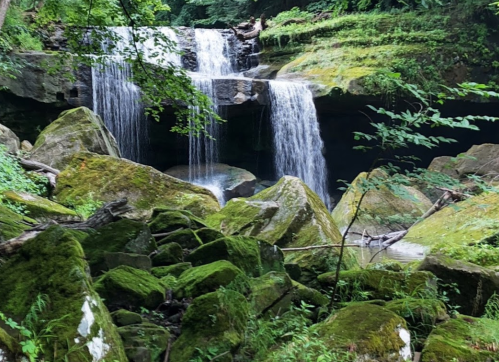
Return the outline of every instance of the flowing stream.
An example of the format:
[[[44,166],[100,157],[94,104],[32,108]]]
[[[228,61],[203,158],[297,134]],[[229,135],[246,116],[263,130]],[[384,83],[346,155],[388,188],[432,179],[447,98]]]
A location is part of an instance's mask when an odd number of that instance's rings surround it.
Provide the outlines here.
[[[325,159],[322,153],[324,146],[320,134],[320,130],[312,93],[304,84],[291,82],[270,81],[269,89],[271,105],[271,120],[274,136],[274,163],[277,176],[289,175],[299,177],[318,195],[330,210],[331,205],[327,187],[327,169]]]

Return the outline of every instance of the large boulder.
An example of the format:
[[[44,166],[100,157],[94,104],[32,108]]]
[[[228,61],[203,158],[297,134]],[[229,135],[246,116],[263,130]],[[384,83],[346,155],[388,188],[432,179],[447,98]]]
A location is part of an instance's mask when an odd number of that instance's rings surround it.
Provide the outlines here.
[[[485,306],[489,298],[495,293],[499,294],[499,273],[493,271],[474,264],[455,260],[445,255],[437,254],[435,255],[428,255],[419,266],[418,270],[431,272],[438,278],[445,289],[451,304],[459,306],[459,311],[466,314],[474,316],[481,316],[485,310]]]
[[[28,314],[33,318],[32,305],[44,305],[38,313],[39,321],[43,327],[51,326],[49,339],[40,339],[45,356],[50,358],[55,355],[66,357],[66,361],[73,362],[126,360],[122,343],[108,311],[97,293],[93,289],[91,280],[86,272],[88,267],[79,241],[85,237],[85,233],[78,231],[71,231],[55,225],[24,244],[17,254],[0,267],[0,310],[15,320],[23,320]]]
[[[332,217],[341,232],[345,232],[357,210],[359,201],[364,191],[368,191],[363,199],[356,219],[349,231],[346,239],[352,239],[353,232],[362,234],[366,229],[370,235],[378,235],[393,231],[406,229],[419,217],[423,215],[432,205],[431,201],[419,191],[412,187],[401,185],[391,186],[387,174],[381,170],[377,169],[371,173],[370,179],[366,181],[367,173],[364,172],[358,175],[332,212]],[[368,186],[369,181],[378,183],[383,181],[383,185],[373,189]],[[356,235],[353,239],[359,239]]]
[[[103,271],[110,269],[108,263],[114,264],[119,257],[116,255],[113,257],[108,254],[123,253],[140,254],[145,257],[156,249],[156,244],[147,225],[143,223],[130,220],[124,219],[99,228],[82,241],[82,245],[91,270],[92,275],[99,275]]]
[[[499,337],[499,321],[483,318],[474,318],[460,314],[456,319],[451,319],[444,323],[437,326],[430,335],[425,344],[422,354],[422,362],[447,362],[451,361],[468,362],[485,362],[494,361],[498,359],[497,344]]]
[[[219,229],[227,235],[237,234],[256,237],[281,247],[302,247],[316,245],[338,244],[341,240],[341,235],[327,209],[318,196],[299,179],[291,176],[285,176],[275,185],[247,199],[231,199],[221,211],[208,217],[206,221],[211,227]],[[338,249],[332,249],[318,249],[286,253],[286,262],[295,262],[302,267],[304,279],[299,280],[307,285],[317,275],[334,269],[338,259]],[[346,249],[342,267],[348,268],[357,264],[354,253]]]
[[[281,313],[286,311],[290,307],[292,294],[290,294],[294,287],[292,281],[289,276],[285,273],[270,272],[258,278],[254,278],[250,280],[251,298],[251,303],[255,312],[258,315],[270,309],[275,309],[275,313]],[[290,297],[286,300],[282,300],[288,295]]]
[[[483,144],[479,145],[473,145],[467,152],[462,154],[455,158],[447,156],[436,157],[431,163],[428,169],[432,171],[436,171],[444,173],[452,177],[463,179],[468,175],[475,175],[489,178],[491,179],[496,177],[499,173],[499,144]]]
[[[119,327],[118,331],[124,343],[126,354],[129,361],[138,362],[163,362],[162,354],[167,348],[170,337],[169,330],[151,323],[141,323],[143,324],[130,325]]]
[[[90,199],[106,202],[126,197],[134,210],[128,214],[132,218],[146,218],[150,217],[154,208],[159,207],[187,210],[198,216],[205,216],[219,210],[218,202],[212,193],[204,188],[193,185],[164,174],[148,166],[141,165],[133,162],[108,156],[89,153],[77,153],[66,169],[59,174],[55,193],[57,200],[63,204],[84,204]]]
[[[186,257],[186,261],[190,262],[195,266],[203,265],[220,260],[227,260],[244,271],[250,276],[260,276],[272,270],[279,271],[284,271],[282,252],[278,249],[265,242],[252,237],[235,236],[233,237],[225,237],[203,245]],[[274,252],[268,252],[269,248]]]
[[[120,266],[107,272],[97,279],[95,285],[95,289],[104,300],[107,306],[111,309],[125,308],[138,310],[141,306],[150,309],[154,309],[165,300],[165,292],[167,288],[161,281],[146,271],[126,266]]]
[[[496,238],[499,233],[499,224],[497,220],[499,216],[499,194],[491,192],[472,197],[464,201],[454,204],[443,209],[410,228],[404,240],[421,245],[435,252],[443,253],[459,260],[467,261],[485,266],[498,266],[499,252],[494,246]]]
[[[14,191],[10,190],[3,193],[4,198],[11,203],[21,206],[27,212],[30,217],[39,221],[55,220],[58,221],[79,221],[80,218],[76,212],[59,204],[42,197],[28,193],[19,191]]]
[[[397,362],[403,360],[410,360],[411,356],[410,341],[410,335],[404,319],[392,312],[380,306],[366,303],[357,303],[344,308],[313,328],[319,338],[330,349],[342,351],[355,350],[358,356],[363,356],[363,360],[370,361]]]
[[[20,141],[16,134],[7,127],[1,124],[0,125],[0,144],[5,146],[8,152],[15,154],[19,151],[20,147]]]
[[[58,119],[45,128],[38,137],[30,155],[30,159],[41,162],[57,169],[64,169],[69,163],[73,155],[76,153],[84,151],[116,157],[120,157],[119,149],[114,138],[106,128],[101,118],[86,107],[80,107],[75,109],[62,112]]]
[[[248,197],[254,194],[256,182],[256,178],[253,174],[246,170],[224,164],[214,164],[213,166],[211,179],[218,183],[223,192],[225,201],[237,197]],[[167,174],[185,181],[190,181],[189,172],[189,166],[182,165],[173,167],[164,172]]]
[[[220,355],[217,361],[225,362],[232,361],[232,355],[243,340],[246,326],[249,315],[249,305],[244,296],[236,291],[226,290],[206,294],[193,300],[182,319],[182,333],[172,346],[170,360],[180,362],[196,360],[197,357],[209,355],[212,357]]]

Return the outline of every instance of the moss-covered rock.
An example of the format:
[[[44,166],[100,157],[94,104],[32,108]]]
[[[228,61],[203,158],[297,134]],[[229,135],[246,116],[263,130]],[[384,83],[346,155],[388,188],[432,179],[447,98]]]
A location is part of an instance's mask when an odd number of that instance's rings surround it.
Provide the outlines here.
[[[293,290],[292,295],[293,293],[293,301],[299,306],[302,301],[306,303],[315,307],[320,307],[325,306],[329,303],[329,299],[323,294],[316,290],[317,289],[310,288],[297,282],[292,279]]]
[[[293,280],[299,280],[302,274],[301,269],[299,265],[295,263],[285,263],[284,266],[285,270]]]
[[[405,320],[394,313],[377,305],[366,303],[355,303],[334,314],[325,321],[312,328],[318,333],[318,337],[331,349],[346,351],[354,349],[356,353],[367,360],[382,361],[397,361],[410,359],[411,355],[410,346],[410,337]]]
[[[128,359],[131,361],[140,362],[163,362],[162,353],[166,350],[170,338],[170,334],[168,330],[162,327],[149,323],[144,323],[136,325],[130,325],[119,327],[118,331],[123,341]]]
[[[212,263],[192,268],[187,270],[181,274],[174,290],[174,298],[179,299],[186,297],[196,297],[216,290],[221,286],[226,286],[237,279],[244,277],[244,272],[229,262],[224,260],[220,260]]]
[[[201,240],[201,242],[205,244],[214,241],[223,237],[225,236],[219,231],[211,228],[205,227],[206,228],[201,228],[195,231],[196,236]]]
[[[499,294],[499,277],[498,273],[486,268],[470,263],[459,261],[440,254],[428,255],[419,266],[418,270],[431,272],[438,278],[446,291],[451,304],[460,306],[459,311],[474,316],[481,316],[484,311],[485,305],[489,298],[495,293]]]
[[[63,204],[83,205],[89,198],[106,202],[118,199],[126,196],[130,205],[134,207],[133,211],[127,214],[131,217],[142,218],[148,218],[154,208],[163,206],[172,209],[183,209],[191,211],[194,215],[205,216],[219,210],[219,204],[215,197],[210,191],[166,175],[148,166],[141,165],[127,160],[89,153],[78,153],[72,159],[68,166],[58,177],[58,181],[55,193],[58,201]]]
[[[80,218],[75,211],[69,209],[61,205],[42,197],[24,192],[14,191],[7,191],[3,193],[3,198],[8,201],[15,204],[20,205],[27,211],[30,217],[39,221],[53,220],[60,221],[78,221]]]
[[[159,280],[146,271],[132,268],[127,266],[121,266],[107,272],[97,279],[95,283],[95,289],[104,300],[107,306],[112,310],[121,308],[132,309],[139,309],[141,306],[149,309],[154,309],[165,300],[165,296],[166,286]]]
[[[186,261],[190,262],[195,266],[207,264],[219,260],[227,260],[244,271],[250,276],[261,276],[263,269],[260,250],[260,244],[267,244],[267,243],[251,237],[237,236],[233,237],[226,237],[203,245],[186,257]],[[281,260],[276,260],[275,264],[280,272],[282,268],[282,253],[280,253]],[[269,245],[267,246],[273,249],[273,246]],[[268,268],[272,268],[272,265],[268,265]],[[270,271],[271,269],[265,271]],[[281,267],[279,268],[280,263]]]
[[[143,321],[142,317],[138,314],[124,309],[119,309],[111,314],[113,321],[116,326],[121,327],[130,325],[135,324],[141,324]]]
[[[17,354],[21,351],[21,347],[17,341],[7,333],[4,329],[0,328],[0,361],[16,361],[15,356]]]
[[[182,320],[182,332],[180,336],[173,344],[170,357],[172,361],[189,361],[199,356],[199,350],[206,354],[208,348],[217,355],[229,352],[226,356],[217,359],[224,362],[232,361],[232,355],[243,340],[246,326],[249,315],[249,305],[244,296],[237,292],[230,290],[225,290],[206,294],[195,299],[187,310]]]
[[[169,235],[164,238],[157,241],[158,245],[163,245],[169,243],[175,243],[179,244],[182,248],[187,249],[195,249],[202,245],[201,239],[197,236],[193,230],[189,229],[184,229],[186,230],[181,230],[175,231],[170,235]]]
[[[5,207],[0,204],[0,242],[14,238],[22,234],[27,229],[31,228],[24,220],[23,216],[17,214]]]
[[[363,198],[358,215],[356,220],[350,229],[350,232],[362,233],[365,229],[372,235],[377,235],[396,230],[402,230],[408,228],[416,219],[424,214],[432,205],[431,201],[423,194],[414,188],[407,186],[397,185],[395,193],[387,184],[376,189],[370,189]],[[355,214],[358,206],[359,201],[368,182],[386,182],[388,176],[384,172],[378,169],[371,173],[369,180],[366,180],[367,174],[366,172],[359,174],[352,183],[332,212],[332,216],[340,231],[344,232]]]
[[[272,310],[278,303],[282,301],[284,297],[292,291],[293,286],[292,281],[286,273],[278,272],[270,272],[260,277],[251,279],[250,278],[251,302],[253,308],[258,315],[265,311]],[[290,298],[288,298],[283,305],[279,305],[281,313],[290,307]],[[278,312],[278,310],[273,310],[274,312]]]
[[[184,263],[180,263],[173,265],[167,266],[155,267],[151,269],[151,274],[158,278],[160,278],[164,277],[168,275],[173,275],[174,277],[178,277],[185,271],[191,268],[192,268],[192,264],[189,262],[182,262]]]
[[[497,360],[498,355],[497,348],[497,341],[499,338],[499,322],[497,321],[484,318],[474,318],[463,315],[458,315],[457,318],[451,319],[444,323],[436,327],[427,340],[424,348],[422,352],[422,362],[447,362],[451,361],[468,362],[484,362]]]
[[[419,223],[410,229],[404,240],[427,247],[433,253],[442,253],[457,259],[470,262],[484,266],[494,266],[499,265],[499,250],[494,247],[499,239],[499,194],[491,192],[472,197],[464,201],[456,203],[437,212]]]
[[[109,268],[106,262],[106,254],[120,252],[145,255],[148,255],[156,249],[156,244],[147,225],[141,222],[124,219],[119,221],[109,224],[97,229],[97,232],[91,234],[81,243],[84,250],[93,275],[97,275],[104,271],[108,270]]]
[[[403,294],[410,296],[417,296],[424,293],[433,291],[436,287],[436,283],[434,275],[429,272],[414,272],[410,273],[400,272],[394,272],[382,270],[350,270],[340,272],[340,279],[345,285],[340,288],[340,293],[346,298],[355,298],[355,294],[360,291],[365,292],[369,292],[370,299],[384,299],[389,300],[394,298],[398,295]],[[319,275],[318,280],[323,287],[332,287],[335,283],[335,271]]]
[[[150,271],[152,267],[152,263],[150,258],[146,255],[136,254],[131,253],[113,252],[106,252],[104,255],[106,270],[110,270],[122,265],[129,266],[133,268],[145,270]]]
[[[195,224],[191,220],[188,215],[179,211],[173,210],[165,211],[153,216],[152,220],[148,224],[150,228],[152,233],[158,233],[171,232],[180,229],[187,228],[185,229],[195,228]]]
[[[30,155],[30,159],[44,163],[57,169],[64,169],[69,163],[72,157],[76,153],[85,151],[105,155],[109,155],[113,157],[120,157],[119,149],[114,138],[104,125],[102,119],[86,107],[81,107],[71,110],[65,111],[60,114],[59,118],[46,127],[38,137]]]
[[[218,228],[227,235],[238,234],[257,237],[270,243],[282,247],[301,247],[315,245],[333,244],[340,242],[341,236],[327,209],[318,196],[296,177],[285,176],[275,185],[247,199],[231,199],[220,212],[209,216],[206,220],[211,227]],[[315,279],[317,274],[333,270],[337,262],[338,250],[334,249],[315,249],[310,251],[292,252],[287,252],[285,261],[299,264],[303,270],[309,273],[306,279],[299,281],[305,284]],[[343,261],[343,268],[349,268],[357,264],[355,256],[350,250],[346,250]]]
[[[86,272],[87,266],[79,240],[86,236],[84,232],[66,230],[58,226],[53,226],[24,244],[17,255],[13,257],[0,267],[0,296],[0,310],[17,320],[23,319],[29,312],[31,305],[39,298],[44,299],[45,294],[49,301],[40,316],[40,320],[59,321],[50,333],[56,336],[42,341],[46,356],[59,356],[54,360],[75,362],[125,360],[123,346],[108,311],[91,285],[91,281]]]
[[[183,249],[179,244],[175,243],[169,243],[160,246],[157,254],[152,257],[152,262],[155,267],[162,266],[167,266],[183,262]]]

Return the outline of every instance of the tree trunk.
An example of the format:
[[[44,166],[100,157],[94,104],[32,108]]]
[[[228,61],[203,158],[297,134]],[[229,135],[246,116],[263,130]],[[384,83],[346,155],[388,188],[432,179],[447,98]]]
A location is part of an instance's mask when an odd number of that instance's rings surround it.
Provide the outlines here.
[[[5,19],[8,8],[10,4],[11,0],[0,0],[0,30],[2,29]]]

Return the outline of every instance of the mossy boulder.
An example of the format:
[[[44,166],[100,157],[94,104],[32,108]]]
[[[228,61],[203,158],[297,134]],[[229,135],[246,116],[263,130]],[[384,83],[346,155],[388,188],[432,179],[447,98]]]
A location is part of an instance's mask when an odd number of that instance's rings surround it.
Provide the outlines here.
[[[179,244],[182,248],[187,249],[195,249],[202,245],[200,238],[196,235],[194,231],[190,229],[181,230],[175,231],[173,233],[158,241],[157,242],[158,245],[162,245],[170,243],[175,243]]]
[[[120,157],[119,151],[116,141],[104,125],[101,118],[86,107],[78,107],[61,113],[58,119],[45,128],[38,137],[29,158],[61,170],[65,168],[69,163],[73,155],[79,152],[86,151],[104,155],[109,155],[113,157]]]
[[[340,242],[341,236],[327,209],[318,196],[296,177],[284,176],[277,184],[247,199],[231,199],[221,211],[206,218],[206,222],[213,228],[217,228],[227,235],[237,234],[256,237],[272,244],[282,247],[302,247],[316,245],[334,244]],[[334,269],[337,262],[338,250],[334,249],[314,249],[316,250],[286,253],[286,262],[297,263],[312,276],[302,281],[305,285],[318,274],[329,271]],[[345,252],[342,268],[349,268],[358,264],[354,254],[350,249]]]
[[[141,324],[143,321],[142,317],[138,314],[124,309],[119,309],[111,314],[114,324],[119,327],[131,325],[136,324]]]
[[[53,226],[24,244],[17,254],[0,267],[0,310],[16,320],[22,320],[29,312],[31,306],[37,299],[46,295],[49,301],[40,316],[40,320],[53,321],[60,321],[51,332],[55,337],[43,343],[44,353],[51,357],[56,352],[62,362],[62,356],[66,357],[65,361],[75,362],[125,360],[125,355],[122,343],[108,311],[95,291],[88,276],[84,253],[79,241],[85,237],[84,232],[72,231],[57,226]]]
[[[283,257],[282,252],[276,250],[277,257],[270,261],[269,259],[262,261],[261,256],[261,250],[266,248],[275,249],[269,244],[252,237],[236,236],[231,237],[226,237],[203,245],[186,257],[186,261],[190,262],[195,266],[207,264],[219,260],[227,260],[245,272],[250,276],[259,276],[271,270],[283,271]],[[263,264],[266,266],[265,271]],[[266,246],[261,244],[267,244]]]
[[[167,266],[183,262],[183,249],[179,244],[175,243],[169,243],[160,246],[157,253],[152,258],[152,263],[155,267],[162,266]]]
[[[80,218],[76,212],[59,204],[42,197],[24,192],[16,191],[7,191],[3,193],[3,198],[11,203],[19,205],[27,211],[30,217],[39,221],[55,220],[58,221],[80,221]]]
[[[6,207],[0,204],[0,242],[5,241],[18,236],[22,234],[26,230],[30,229],[32,227],[24,221],[24,217],[15,213]]]
[[[21,347],[17,341],[7,333],[4,329],[0,328],[0,361],[16,361],[15,357],[21,349]]]
[[[499,250],[495,248],[499,239],[499,194],[491,192],[475,196],[442,209],[409,229],[409,233],[403,239],[430,249],[432,253],[442,253],[457,259],[470,262],[484,266],[499,266]]]
[[[178,277],[185,271],[191,268],[192,268],[192,264],[189,262],[182,262],[184,263],[180,263],[168,266],[153,267],[151,270],[151,274],[158,278],[162,278],[169,275],[173,275],[174,277]]]
[[[406,229],[419,217],[423,215],[432,205],[431,201],[422,193],[413,187],[398,185],[391,187],[387,175],[384,171],[378,169],[372,172],[368,181],[366,172],[360,173],[352,183],[332,212],[332,216],[340,231],[344,232],[355,214],[361,197],[369,182],[382,182],[386,184],[374,189],[369,189],[363,199],[356,219],[349,232],[363,233],[365,229],[372,235],[379,235],[387,232]],[[346,238],[351,238],[350,233]]]
[[[186,297],[196,297],[216,290],[221,286],[226,286],[237,279],[244,279],[244,272],[228,261],[221,260],[208,264],[191,268],[182,273],[179,278],[176,286],[173,292],[175,298],[180,299]]]
[[[306,286],[293,280],[292,279],[293,290],[292,295],[293,293],[293,302],[295,302],[299,307],[302,301],[306,303],[315,307],[321,307],[325,306],[329,303],[329,299],[326,296],[315,289]]]
[[[135,362],[163,362],[162,354],[166,351],[170,337],[170,334],[168,330],[162,327],[149,323],[144,323],[140,324],[130,325],[119,327],[118,331],[123,341],[128,359]]]
[[[382,270],[367,270],[352,270],[340,272],[340,279],[344,284],[339,291],[345,298],[355,298],[356,293],[361,292],[369,292],[369,299],[382,299],[389,300],[394,298],[402,293],[409,296],[416,296],[420,293],[433,292],[436,287],[436,281],[434,275],[429,272],[423,272],[421,271],[408,273],[402,272],[394,272]],[[318,278],[320,284],[324,287],[331,287],[335,285],[335,272],[330,272],[320,275]]]
[[[92,233],[82,241],[82,246],[84,250],[93,275],[98,275],[103,271],[109,270],[109,266],[106,260],[106,255],[110,253],[125,253],[138,254],[146,256],[156,249],[156,244],[147,225],[141,222],[125,219],[109,224],[99,228],[96,232]],[[110,260],[111,264],[115,264],[113,260]]]
[[[370,361],[381,361],[385,362],[411,359],[410,336],[404,319],[387,309],[377,305],[366,303],[355,303],[340,310],[325,321],[314,326],[313,330],[329,349],[343,351],[349,351],[354,349],[357,354]]]
[[[123,308],[138,310],[141,306],[150,309],[154,309],[165,300],[165,296],[166,286],[159,280],[146,271],[132,268],[127,266],[121,266],[107,272],[97,279],[95,283],[95,289],[104,300],[107,306],[112,310]]]
[[[153,233],[160,233],[171,232],[180,229],[187,228],[185,229],[195,228],[195,223],[191,220],[189,216],[179,211],[173,210],[161,212],[156,215],[154,215],[151,221],[148,225]]]
[[[489,269],[474,264],[456,260],[441,254],[436,254],[432,255],[428,255],[419,266],[418,270],[431,272],[439,279],[444,286],[451,304],[460,306],[459,311],[472,316],[481,316],[484,311],[485,305],[490,297],[495,293],[499,294],[499,274]]]
[[[187,310],[182,320],[182,333],[172,346],[170,360],[179,362],[190,361],[199,356],[199,350],[206,353],[208,349],[217,354],[228,353],[217,360],[225,362],[232,361],[232,354],[243,341],[244,333],[249,315],[249,306],[244,295],[231,290],[225,290],[206,294],[195,299]]]
[[[152,263],[150,258],[146,255],[136,254],[131,253],[113,252],[106,252],[104,255],[106,270],[114,269],[116,267],[124,265],[143,270],[150,271],[152,267]]]
[[[284,305],[280,302],[292,291],[293,287],[292,281],[286,273],[278,272],[270,272],[260,277],[251,279],[250,278],[251,302],[253,308],[258,315],[266,311],[270,310],[279,303],[279,308],[282,313],[291,306],[290,297],[285,301]],[[273,311],[278,312],[278,309]]]
[[[126,197],[134,210],[127,214],[131,218],[150,218],[153,208],[160,207],[175,209],[189,210],[195,215],[202,217],[218,211],[220,207],[214,195],[208,190],[174,178],[164,174],[148,166],[141,165],[127,160],[89,153],[79,153],[74,156],[66,169],[59,174],[55,194],[59,203],[66,204],[81,205],[90,199],[106,202]]]
[[[451,361],[468,362],[483,362],[494,361],[498,359],[497,344],[499,337],[499,321],[483,318],[475,318],[463,315],[458,315],[457,317],[437,326],[430,335],[425,344],[422,354],[422,362],[447,362]]]
[[[201,228],[195,231],[196,236],[200,239],[203,244],[208,243],[224,237],[224,235],[219,231],[211,228],[205,227],[206,228]]]
[[[4,145],[6,147],[7,151],[13,154],[17,154],[20,148],[20,141],[16,134],[11,130],[7,127],[1,124],[0,125],[0,144]]]

